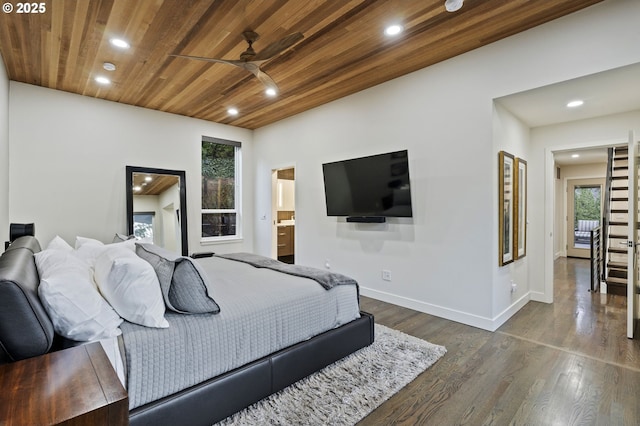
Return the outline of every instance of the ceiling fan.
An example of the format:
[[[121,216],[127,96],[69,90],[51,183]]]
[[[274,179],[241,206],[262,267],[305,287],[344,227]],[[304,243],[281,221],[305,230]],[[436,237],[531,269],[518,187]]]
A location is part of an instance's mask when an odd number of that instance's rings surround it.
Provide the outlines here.
[[[271,44],[257,54],[252,46],[255,41],[259,39],[259,35],[255,31],[243,31],[242,35],[248,44],[248,48],[241,54],[239,60],[221,59],[193,56],[172,54],[170,56],[227,64],[239,67],[252,73],[263,83],[267,90],[271,89],[277,91],[278,87],[271,77],[266,73],[260,69],[261,65],[275,56],[279,54],[304,38],[303,34],[299,32],[291,34]]]

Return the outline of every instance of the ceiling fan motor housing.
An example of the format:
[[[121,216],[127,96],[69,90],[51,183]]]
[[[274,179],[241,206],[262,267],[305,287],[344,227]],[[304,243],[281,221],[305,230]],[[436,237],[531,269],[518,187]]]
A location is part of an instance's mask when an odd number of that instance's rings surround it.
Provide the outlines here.
[[[258,33],[251,31],[246,31],[242,33],[249,46],[240,56],[240,60],[245,61],[250,61],[256,54],[255,50],[252,47],[253,42],[259,39]]]

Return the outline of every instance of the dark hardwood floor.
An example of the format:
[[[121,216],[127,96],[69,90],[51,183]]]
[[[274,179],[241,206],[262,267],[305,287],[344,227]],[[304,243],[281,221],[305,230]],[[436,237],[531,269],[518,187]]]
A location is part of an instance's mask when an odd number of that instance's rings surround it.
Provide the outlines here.
[[[589,265],[587,260],[561,258],[555,262],[554,304],[530,302],[505,324],[493,333],[365,297],[361,298],[361,309],[375,315],[376,322],[446,347],[447,355],[364,419],[357,425],[640,425],[640,340],[626,339],[626,298],[619,296],[589,293]]]

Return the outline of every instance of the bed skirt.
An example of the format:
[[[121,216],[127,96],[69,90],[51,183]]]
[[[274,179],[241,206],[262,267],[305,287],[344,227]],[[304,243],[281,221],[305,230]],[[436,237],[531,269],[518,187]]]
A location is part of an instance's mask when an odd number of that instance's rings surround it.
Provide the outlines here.
[[[362,311],[360,318],[307,340],[274,353],[229,372],[174,394],[131,410],[129,418],[131,426],[149,425],[153,426],[182,424],[197,425],[211,425],[229,416],[352,353],[374,342],[374,319],[372,315]]]

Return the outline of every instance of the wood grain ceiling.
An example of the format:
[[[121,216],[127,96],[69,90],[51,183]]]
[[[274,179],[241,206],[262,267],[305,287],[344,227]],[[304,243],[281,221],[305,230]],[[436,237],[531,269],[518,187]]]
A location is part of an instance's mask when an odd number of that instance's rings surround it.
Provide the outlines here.
[[[134,173],[132,178],[133,190],[133,195],[159,195],[161,194],[171,187],[179,184],[180,177],[173,175],[154,174],[144,173]]]
[[[445,12],[443,0],[190,0],[48,0],[45,13],[19,14],[15,12],[0,14],[0,51],[11,80],[251,129],[255,129],[493,42],[597,3],[602,0],[466,0],[462,9],[454,13]],[[265,95],[261,84],[251,73],[233,66],[169,57],[174,54],[237,59],[247,46],[241,35],[247,28],[258,32],[261,38],[253,44],[256,52],[292,32],[302,32],[305,39],[261,66],[280,87],[279,96],[272,98]],[[406,30],[399,36],[390,39],[383,34],[384,26],[400,22]],[[112,36],[129,40],[132,48],[124,51],[113,48],[108,41]],[[109,77],[113,84],[103,87],[93,80],[98,74]],[[114,72],[103,71],[103,62],[110,62],[118,66]],[[228,107],[238,108],[239,115],[229,116]]]

